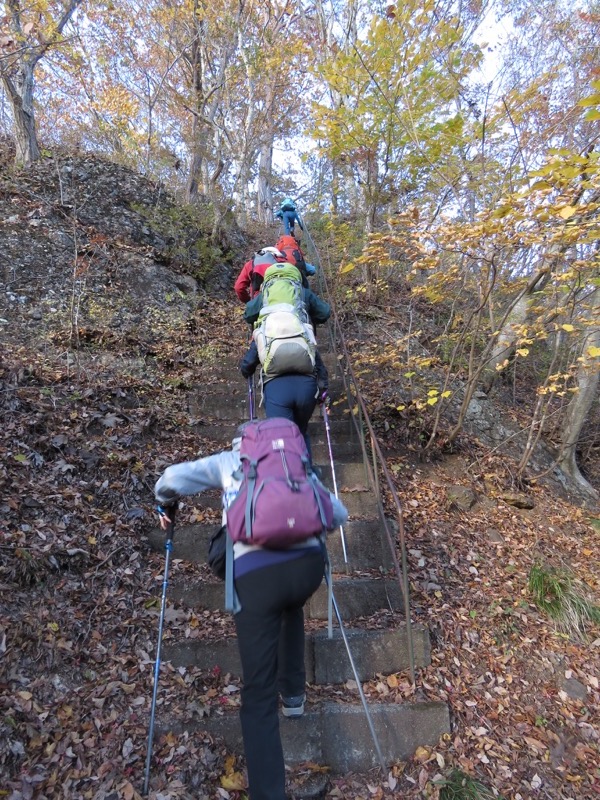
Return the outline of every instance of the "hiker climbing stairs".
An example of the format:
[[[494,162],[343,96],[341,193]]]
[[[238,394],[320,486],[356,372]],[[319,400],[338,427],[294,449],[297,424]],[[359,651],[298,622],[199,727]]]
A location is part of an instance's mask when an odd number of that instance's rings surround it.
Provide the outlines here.
[[[333,579],[333,589],[359,679],[364,681],[410,669],[409,631],[402,617],[403,601],[381,520],[378,500],[371,488],[363,460],[362,446],[344,398],[344,388],[335,354],[322,352],[330,374],[331,413],[329,417],[338,493],[350,515],[344,529],[347,558],[346,564],[339,531],[327,536]],[[309,688],[305,716],[280,722],[286,763],[291,765],[306,761],[325,765],[335,773],[368,770],[378,763],[362,705],[356,692],[342,686],[341,703],[313,698],[309,686],[338,687],[355,678],[339,628],[334,624],[333,637],[329,639],[326,622],[328,613],[326,582],[306,605],[306,669]],[[410,757],[419,745],[434,745],[442,734],[449,731],[449,714],[444,702],[413,702],[404,704],[368,703],[385,761],[389,763]],[[228,447],[238,424],[248,417],[248,387],[239,372],[236,358],[232,357],[216,367],[213,384],[195,389],[190,396],[190,412],[203,439],[208,439],[218,448]],[[190,639],[164,641],[163,657],[177,667],[194,666],[205,671],[216,668],[238,678],[242,672],[234,634],[216,640]],[[169,587],[169,600],[196,611],[223,611],[225,585],[207,571],[192,581],[175,578]],[[158,729],[179,732],[195,729],[222,736],[233,752],[244,753],[237,710],[204,718],[176,719],[158,715]],[[206,563],[208,544],[218,525],[214,523],[177,526],[172,558],[202,564]],[[322,481],[334,491],[325,426],[318,405],[309,424],[314,463],[322,468]],[[412,624],[414,668],[430,664],[430,642],[427,628]],[[220,509],[220,495],[215,491],[198,497],[199,506]],[[164,548],[164,535],[158,528],[150,534],[151,546],[158,551]]]

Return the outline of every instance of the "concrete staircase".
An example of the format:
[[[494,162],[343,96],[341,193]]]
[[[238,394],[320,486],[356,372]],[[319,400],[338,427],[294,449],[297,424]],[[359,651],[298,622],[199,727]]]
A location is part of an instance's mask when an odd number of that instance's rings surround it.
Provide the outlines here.
[[[403,609],[401,592],[391,566],[389,547],[379,515],[378,505],[363,464],[360,443],[344,402],[333,405],[330,423],[339,495],[350,512],[349,522],[344,526],[348,563],[344,563],[339,531],[329,535],[328,546],[333,572],[333,588],[361,682],[409,669],[409,655],[406,626],[401,622],[392,629],[368,624],[387,610],[395,620]],[[291,720],[281,717],[281,730],[287,764],[291,765],[307,761],[327,765],[333,773],[368,770],[378,763],[363,708],[356,693],[341,686],[343,702],[324,702],[314,706],[310,697],[305,716]],[[410,703],[371,703],[370,708],[384,757],[388,763],[409,758],[419,745],[432,745],[450,729],[448,708],[442,702],[414,702]],[[199,388],[190,398],[190,414],[202,423],[198,430],[218,446],[227,447],[237,424],[247,418],[247,385],[233,364],[225,363],[217,372],[211,386]],[[333,639],[326,637],[327,597],[325,583],[305,607],[308,626],[306,653],[307,683],[314,685],[335,685],[355,679],[339,629],[334,625]],[[235,637],[207,642],[198,639],[165,643],[162,654],[176,666],[194,665],[208,671],[219,665],[222,671],[239,677],[240,665]],[[197,610],[223,610],[225,585],[215,578],[190,582],[173,581],[169,588],[169,599]],[[197,728],[222,737],[233,751],[243,752],[237,712],[199,719],[158,719],[158,728],[178,732]],[[202,524],[178,527],[172,557],[204,564],[209,540],[217,526]],[[317,408],[310,427],[314,463],[323,466],[323,482],[333,490],[325,428]],[[417,668],[430,664],[430,643],[427,628],[412,624],[415,664]],[[337,363],[331,353],[322,354],[330,372],[330,394],[334,399],[343,398],[343,383],[335,374]],[[221,501],[217,493],[205,494],[197,504],[219,509]],[[164,535],[158,528],[150,534],[151,546],[157,550],[164,550]]]

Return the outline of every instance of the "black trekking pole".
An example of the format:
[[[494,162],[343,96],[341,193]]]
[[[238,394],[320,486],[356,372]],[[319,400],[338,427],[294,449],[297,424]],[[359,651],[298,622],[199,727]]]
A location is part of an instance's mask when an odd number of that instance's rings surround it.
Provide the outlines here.
[[[333,455],[331,439],[331,434],[329,420],[329,408],[327,400],[322,403],[322,410],[325,426],[328,449],[335,497],[339,498]],[[340,531],[344,562],[347,567],[348,561],[345,537],[343,525],[340,525]]]
[[[169,518],[169,522],[165,544],[166,557],[162,591],[157,650],[154,672],[154,682],[150,718],[144,782],[142,794],[147,797],[149,786],[155,716],[159,678],[162,636],[166,604],[166,598],[170,559],[173,545],[175,518],[177,504],[175,503],[167,507],[158,506],[158,513]]]

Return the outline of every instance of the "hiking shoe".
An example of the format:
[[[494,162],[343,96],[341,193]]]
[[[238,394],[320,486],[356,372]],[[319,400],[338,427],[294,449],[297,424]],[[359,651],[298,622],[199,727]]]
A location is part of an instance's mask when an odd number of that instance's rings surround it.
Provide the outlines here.
[[[304,715],[304,706],[306,698],[306,694],[303,694],[298,696],[282,697],[282,712],[285,717],[298,717]]]

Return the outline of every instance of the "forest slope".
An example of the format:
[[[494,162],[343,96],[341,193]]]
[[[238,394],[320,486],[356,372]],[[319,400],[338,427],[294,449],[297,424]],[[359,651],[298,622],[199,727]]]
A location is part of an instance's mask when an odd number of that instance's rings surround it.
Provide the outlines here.
[[[109,164],[70,161],[93,216],[84,216],[80,200],[67,199],[48,162],[0,187],[2,255],[0,385],[1,588],[3,600],[0,618],[0,765],[3,793],[10,798],[133,798],[141,788],[163,559],[149,550],[143,534],[155,524],[152,497],[154,479],[168,463],[209,452],[214,444],[202,435],[202,421],[189,417],[189,388],[210,381],[213,366],[224,356],[237,356],[245,345],[240,310],[230,295],[219,299],[199,288],[165,247],[138,204],[157,205],[159,189]],[[508,798],[594,798],[600,791],[600,628],[589,620],[587,630],[560,629],[535,603],[530,580],[532,567],[556,568],[580,582],[571,585],[593,604],[600,595],[597,558],[600,520],[538,483],[527,492],[534,508],[515,508],[505,494],[511,462],[465,433],[456,452],[420,463],[398,415],[380,409],[374,383],[370,401],[404,505],[414,618],[431,626],[434,659],[412,687],[403,673],[365,684],[366,697],[395,703],[416,695],[449,702],[454,732],[436,748],[419,750],[412,761],[393,766],[386,786],[378,775],[346,777],[330,782],[329,798],[436,797],[455,768]],[[238,765],[217,741],[198,735],[157,741],[156,798],[241,798]],[[228,676],[165,668],[160,694],[173,711],[194,702],[199,714],[238,703],[239,686]],[[199,627],[217,637],[232,629],[228,616],[199,614],[168,606],[166,632],[194,636]],[[184,521],[217,521],[217,514],[190,502]],[[177,563],[174,568],[193,579],[194,570]],[[363,345],[359,337],[352,346],[358,359]],[[339,691],[351,698],[356,689],[350,684]],[[377,334],[371,329],[367,340],[377,349]]]

